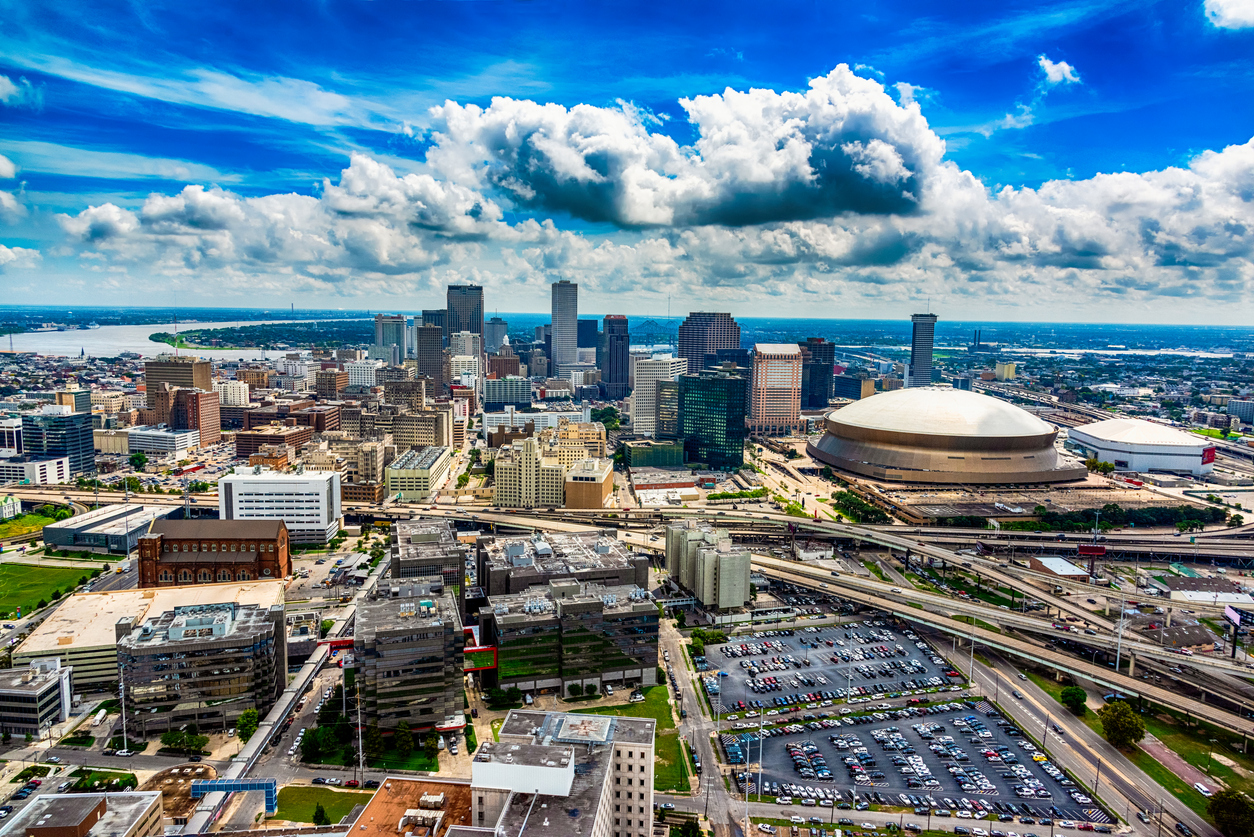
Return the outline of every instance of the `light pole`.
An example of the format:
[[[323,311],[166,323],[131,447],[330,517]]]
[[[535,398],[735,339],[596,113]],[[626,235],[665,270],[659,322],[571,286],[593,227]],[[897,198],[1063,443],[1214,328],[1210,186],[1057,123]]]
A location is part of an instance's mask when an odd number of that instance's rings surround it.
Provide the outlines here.
[[[1211,772],[1214,745],[1217,743],[1217,739],[1209,739],[1210,749],[1208,752],[1208,759],[1206,772],[1208,776],[1213,779],[1213,776]]]

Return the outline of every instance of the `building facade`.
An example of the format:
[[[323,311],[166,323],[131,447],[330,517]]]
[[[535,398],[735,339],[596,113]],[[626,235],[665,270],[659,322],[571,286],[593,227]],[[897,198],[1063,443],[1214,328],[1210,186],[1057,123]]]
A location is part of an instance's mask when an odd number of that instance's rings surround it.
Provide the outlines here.
[[[220,406],[247,406],[250,402],[250,389],[247,383],[237,380],[222,380],[213,382],[213,391],[218,394]]]
[[[493,504],[500,507],[519,508],[558,508],[564,505],[565,468],[558,460],[543,457],[538,440],[531,438],[501,447],[495,462]]]
[[[565,507],[571,509],[604,509],[613,492],[614,482],[612,461],[605,459],[584,459],[573,463],[567,471],[565,478]]]
[[[57,657],[32,660],[26,667],[16,667],[0,671],[0,732],[18,737],[29,734],[39,739],[50,726],[66,721],[69,717],[72,705],[72,667],[62,665]]]
[[[935,328],[938,318],[936,314],[916,314],[911,317],[912,326],[911,359],[906,381],[906,387],[926,387],[932,385],[932,365]]]
[[[68,459],[72,476],[95,474],[93,429],[91,413],[76,413],[63,406],[48,405],[43,407],[39,413],[23,415],[21,429],[23,454],[32,459],[55,459],[63,457]]]
[[[747,435],[745,410],[747,383],[743,378],[733,374],[707,371],[699,375],[686,374],[679,378],[679,437],[682,441],[685,459],[689,462],[704,464],[711,469],[736,470],[743,466],[744,443]]]
[[[146,533],[138,539],[139,587],[159,587],[285,578],[292,574],[287,528],[282,520],[235,520],[191,519],[179,520],[159,519],[153,521]]]
[[[578,362],[578,285],[567,280],[562,280],[551,285],[552,350],[550,356],[557,368],[557,374],[562,374],[564,366]]]
[[[667,527],[665,544],[667,569],[674,581],[694,595],[704,609],[722,611],[744,607],[750,602],[750,571],[751,555],[747,549],[733,544],[725,530],[716,529],[707,522],[690,519],[673,523]]]
[[[233,474],[218,480],[220,520],[282,520],[286,525],[291,541],[297,543],[324,543],[333,537],[339,529],[342,517],[341,506],[340,475],[336,472],[306,472],[302,474],[281,474],[257,468],[244,473]]]
[[[147,408],[156,408],[155,396],[160,384],[167,384],[171,387],[194,389],[205,391],[213,391],[212,362],[196,358],[162,356],[144,363],[144,380],[147,397]]]
[[[728,312],[693,312],[679,325],[677,337],[677,355],[687,361],[686,372],[697,373],[704,369],[705,358],[707,354],[715,355],[720,349],[738,349],[740,345],[740,327]]]
[[[833,381],[835,358],[835,345],[820,337],[812,337],[799,344],[804,356],[802,375],[802,410],[825,410],[833,396]]]
[[[795,344],[757,344],[754,351],[750,425],[754,432],[768,435],[787,434],[802,428],[800,413],[802,362],[801,349]]]
[[[682,358],[665,355],[657,355],[646,359],[637,359],[634,365],[634,384],[630,402],[631,430],[638,435],[655,436],[657,429],[658,382],[672,381],[689,370],[688,361]]]
[[[608,400],[620,400],[627,396],[630,373],[630,339],[628,318],[622,315],[606,315],[603,320],[601,339],[602,349],[598,364],[602,371],[601,386],[604,396]]]
[[[484,332],[484,302],[483,287],[475,285],[449,285],[447,289],[447,305],[444,324],[444,333],[446,344],[452,334],[461,331],[469,331],[481,336]]]
[[[386,469],[386,494],[407,501],[425,502],[431,499],[448,474],[451,457],[451,449],[439,445],[410,450],[397,457]]]

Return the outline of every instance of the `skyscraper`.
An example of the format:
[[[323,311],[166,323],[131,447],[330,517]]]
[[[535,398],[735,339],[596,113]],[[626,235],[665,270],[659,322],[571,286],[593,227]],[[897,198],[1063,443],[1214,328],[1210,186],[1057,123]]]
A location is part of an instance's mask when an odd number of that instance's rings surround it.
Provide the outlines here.
[[[827,408],[830,400],[833,396],[834,380],[835,345],[820,337],[811,337],[799,345],[807,355],[803,365],[802,398],[802,410],[821,410]]]
[[[26,456],[34,458],[53,458],[68,457],[72,475],[95,474],[94,450],[92,415],[87,412],[73,412],[67,407],[47,404],[40,413],[22,415],[21,429],[23,450]]]
[[[688,371],[695,374],[703,369],[706,354],[716,354],[721,349],[735,349],[740,347],[740,327],[728,312],[692,312],[679,327],[677,337],[677,355],[688,361]]]
[[[789,433],[800,426],[800,412],[802,357],[801,348],[795,344],[757,344],[754,348],[753,382],[750,423],[755,432],[771,435]]]
[[[449,285],[447,291],[447,307],[444,324],[445,339],[458,331],[469,331],[481,336],[484,332],[484,308],[483,287],[475,285]]]
[[[683,441],[686,461],[703,464],[712,469],[737,470],[743,465],[743,451],[746,434],[745,408],[747,383],[745,379],[735,374],[707,371],[698,375],[688,374],[678,378],[679,398],[680,437]]]
[[[577,362],[578,332],[577,303],[578,285],[564,280],[552,284],[551,320],[552,324],[552,351],[550,355],[560,375],[565,365]]]
[[[191,388],[212,392],[212,362],[189,357],[179,357],[163,356],[145,363],[145,372],[146,404],[149,409],[156,407],[156,394],[161,383],[167,383],[174,387]]]
[[[578,348],[597,348],[599,335],[598,328],[598,322],[595,318],[578,320],[578,327],[577,344]]]
[[[912,337],[910,365],[906,379],[906,387],[919,387],[930,386],[932,382],[932,365],[935,325],[938,319],[936,314],[912,314]]]
[[[680,440],[680,419],[679,386],[675,380],[657,381],[657,392],[655,409],[656,413],[654,438],[661,440]]]
[[[405,315],[377,314],[375,318],[375,339],[374,343],[375,347],[397,346],[402,358],[407,354],[406,319]]]
[[[432,382],[433,394],[443,393],[444,379],[444,330],[439,324],[424,324],[415,328],[415,341],[416,375],[427,378]]]
[[[506,338],[508,327],[508,323],[496,315],[485,324],[484,345],[487,352],[494,353],[499,351]]]
[[[601,369],[602,373],[602,387],[605,398],[618,401],[626,396],[628,387],[630,371],[630,341],[627,318],[622,315],[606,315],[603,321]]]
[[[631,424],[633,432],[652,437],[656,431],[658,386],[658,381],[671,381],[688,370],[686,360],[668,355],[660,355],[647,359],[637,359],[635,366],[635,383],[631,401]]]

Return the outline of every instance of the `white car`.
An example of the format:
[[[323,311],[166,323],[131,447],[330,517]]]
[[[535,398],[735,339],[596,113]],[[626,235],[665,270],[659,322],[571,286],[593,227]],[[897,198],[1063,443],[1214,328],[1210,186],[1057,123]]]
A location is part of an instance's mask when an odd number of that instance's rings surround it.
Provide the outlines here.
[[[1210,789],[1201,782],[1196,782],[1193,786],[1197,791],[1205,797],[1210,797],[1214,794]]]

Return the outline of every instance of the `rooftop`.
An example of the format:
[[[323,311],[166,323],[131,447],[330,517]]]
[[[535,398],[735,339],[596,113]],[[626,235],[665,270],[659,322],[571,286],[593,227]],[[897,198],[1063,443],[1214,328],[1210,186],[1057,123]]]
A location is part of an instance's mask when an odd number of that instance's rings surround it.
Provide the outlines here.
[[[618,742],[632,744],[644,744],[653,743],[656,725],[656,721],[652,719],[570,713],[528,709],[515,709],[508,714],[499,732],[500,737],[531,737],[538,743],[551,735],[554,742],[578,744]]]
[[[152,535],[162,535],[167,538],[180,539],[253,538],[258,539],[275,539],[286,529],[283,520],[226,520],[202,518],[173,520],[165,519],[154,521],[147,532]]]
[[[174,506],[147,506],[126,504],[122,506],[113,505],[104,507],[51,524],[47,527],[55,530],[87,532],[104,536],[112,535],[120,537],[167,515],[176,510]]]
[[[160,792],[126,792],[124,793],[53,795],[49,794],[37,796],[21,810],[15,813],[0,828],[0,837],[15,837],[26,834],[29,828],[48,828],[72,826],[82,822],[103,801],[106,806],[105,814],[86,832],[91,837],[109,837],[126,834],[161,796]]]
[[[542,536],[498,537],[483,543],[490,568],[501,568],[534,566],[547,576],[595,568],[626,567],[631,559],[631,553],[627,546],[612,537],[599,532],[581,532],[577,533],[547,533]]]
[[[402,584],[390,588],[399,594],[358,603],[356,620],[358,636],[368,642],[372,640],[376,632],[393,630],[401,628],[424,627],[442,628],[449,624],[456,631],[460,631],[462,624],[458,608],[450,593],[436,592],[433,585],[424,583]]]
[[[801,348],[795,343],[787,344],[758,343],[754,347],[755,354],[770,355],[801,355]]]
[[[1079,576],[1088,577],[1088,572],[1084,569],[1063,558],[1055,556],[1033,556],[1033,560],[1038,562],[1046,567],[1050,572],[1060,576]]]
[[[55,665],[43,665],[43,661],[33,662],[31,666],[0,670],[0,691],[11,692],[21,692],[26,691],[38,693],[44,689],[52,682],[59,680],[62,670],[59,665],[59,661],[54,660]]]
[[[125,618],[137,624],[178,607],[232,602],[239,605],[251,604],[263,609],[284,604],[284,582],[277,580],[241,582],[84,593],[77,593],[65,599],[56,609],[17,649],[20,654],[55,653],[116,645],[116,624]]]
[[[572,579],[560,579],[544,584],[530,586],[521,592],[490,596],[488,604],[498,622],[505,624],[527,621],[539,616],[557,617],[560,607],[579,606],[582,611],[587,605],[600,602],[602,612],[607,614],[655,611],[657,606],[649,592],[633,585],[606,586],[601,584],[580,582]]]
[[[895,390],[850,403],[829,415],[829,421],[835,424],[884,431],[945,436],[1008,437],[1041,436],[1056,432],[1052,426],[1017,406],[983,394],[943,387],[920,387]]]
[[[410,450],[401,455],[388,466],[389,470],[416,470],[429,469],[437,462],[439,458],[447,453],[448,447],[429,446],[424,448]]]
[[[183,607],[153,615],[119,641],[119,646],[141,652],[175,643],[194,641],[214,641],[252,632],[269,630],[270,625],[268,611],[254,606],[237,607],[229,603]]]
[[[1082,441],[1086,437],[1100,441],[1148,446],[1163,446],[1192,447],[1200,450],[1214,445],[1213,440],[1154,422],[1132,418],[1114,418],[1078,426],[1069,431],[1069,437]]]
[[[412,831],[417,835],[420,831],[410,825],[399,829],[408,812],[426,810],[442,814],[439,825],[428,837],[447,837],[450,828],[471,826],[471,795],[470,782],[463,780],[419,779],[388,777],[356,819],[350,833],[356,837],[397,837],[398,832]],[[424,796],[428,800],[427,805],[434,804],[429,801],[443,794],[443,802],[436,808],[424,807]],[[485,832],[480,830],[476,832],[481,837]]]

